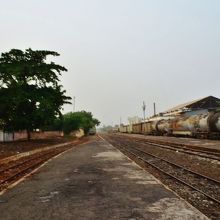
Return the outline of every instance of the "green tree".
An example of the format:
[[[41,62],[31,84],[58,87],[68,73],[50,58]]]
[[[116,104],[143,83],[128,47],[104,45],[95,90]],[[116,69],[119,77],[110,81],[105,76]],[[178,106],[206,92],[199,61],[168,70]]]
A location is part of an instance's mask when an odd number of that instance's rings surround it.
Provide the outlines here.
[[[62,105],[66,103],[70,103],[71,98],[64,95],[66,92],[59,83],[59,77],[62,71],[68,71],[65,67],[59,65],[52,62],[46,62],[46,58],[49,56],[59,56],[59,53],[53,51],[37,50],[28,49],[24,51],[16,49],[13,49],[8,52],[1,54],[0,61],[0,117],[2,128],[7,131],[27,130],[28,134],[28,139],[30,139],[30,131],[37,128],[50,124],[61,114]]]
[[[63,130],[65,134],[69,134],[72,131],[80,129],[80,128],[84,130],[85,134],[88,134],[89,130],[94,127],[100,124],[100,122],[95,118],[93,118],[93,116],[91,112],[81,111],[80,112],[76,112],[72,113],[73,112],[68,113],[63,116]]]

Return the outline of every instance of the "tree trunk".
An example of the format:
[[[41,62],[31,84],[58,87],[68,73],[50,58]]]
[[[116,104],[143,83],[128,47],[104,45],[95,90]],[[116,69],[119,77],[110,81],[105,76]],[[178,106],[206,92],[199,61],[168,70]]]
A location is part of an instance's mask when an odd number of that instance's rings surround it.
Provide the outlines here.
[[[27,138],[29,142],[31,138],[31,133],[29,129],[27,131]]]

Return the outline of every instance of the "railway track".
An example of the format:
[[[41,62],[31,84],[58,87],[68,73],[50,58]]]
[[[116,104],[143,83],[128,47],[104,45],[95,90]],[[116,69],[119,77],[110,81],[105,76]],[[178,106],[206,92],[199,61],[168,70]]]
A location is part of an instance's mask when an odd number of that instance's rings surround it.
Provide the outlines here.
[[[141,162],[145,167],[150,167],[150,171],[154,176],[156,172],[158,174],[155,176],[175,191],[181,196],[189,201],[193,205],[200,210],[205,214],[212,219],[220,219],[220,181],[186,168],[186,167],[180,165],[143,150],[138,147],[138,142],[133,142],[127,139],[122,139],[111,137],[107,137],[108,141],[118,148],[124,153],[132,159],[139,163]]]
[[[18,160],[9,162],[5,164],[1,165],[0,174],[0,191],[4,190],[5,189],[11,184],[19,179],[32,171],[51,158],[79,144],[84,142],[85,141],[80,141],[76,144],[70,144],[63,147],[59,147],[45,151],[33,154],[34,155],[27,156]]]
[[[165,149],[170,149],[168,150],[176,151],[187,154],[198,156],[206,159],[210,159],[220,161],[220,153],[218,152],[213,151],[209,150],[203,150],[199,148],[197,150],[195,146],[194,146],[190,148],[190,146],[183,145],[175,143],[165,143],[158,141],[151,141],[139,138],[133,137],[132,138],[127,136],[125,137],[131,140],[131,141],[135,141],[138,143],[142,143]],[[119,136],[124,137],[126,136],[120,135],[116,135]]]

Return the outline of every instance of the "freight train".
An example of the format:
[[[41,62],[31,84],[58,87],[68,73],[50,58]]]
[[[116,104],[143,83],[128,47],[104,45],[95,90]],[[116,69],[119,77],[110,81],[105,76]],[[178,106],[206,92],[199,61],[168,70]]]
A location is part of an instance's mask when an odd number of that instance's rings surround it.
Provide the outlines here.
[[[182,114],[178,115],[162,115],[156,116],[142,122],[128,125],[124,125],[119,128],[119,132],[126,133],[132,133],[150,135],[155,135],[178,136],[186,136],[200,138],[220,139],[220,111],[207,111],[206,112],[202,111],[202,112],[197,111],[193,112],[186,112]]]

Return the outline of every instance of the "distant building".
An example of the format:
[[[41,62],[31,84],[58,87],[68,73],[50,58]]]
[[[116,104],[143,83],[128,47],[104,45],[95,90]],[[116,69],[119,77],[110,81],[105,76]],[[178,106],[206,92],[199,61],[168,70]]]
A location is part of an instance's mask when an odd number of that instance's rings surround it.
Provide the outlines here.
[[[135,124],[141,122],[142,120],[140,117],[136,116],[132,117],[130,117],[128,118],[129,124]]]

